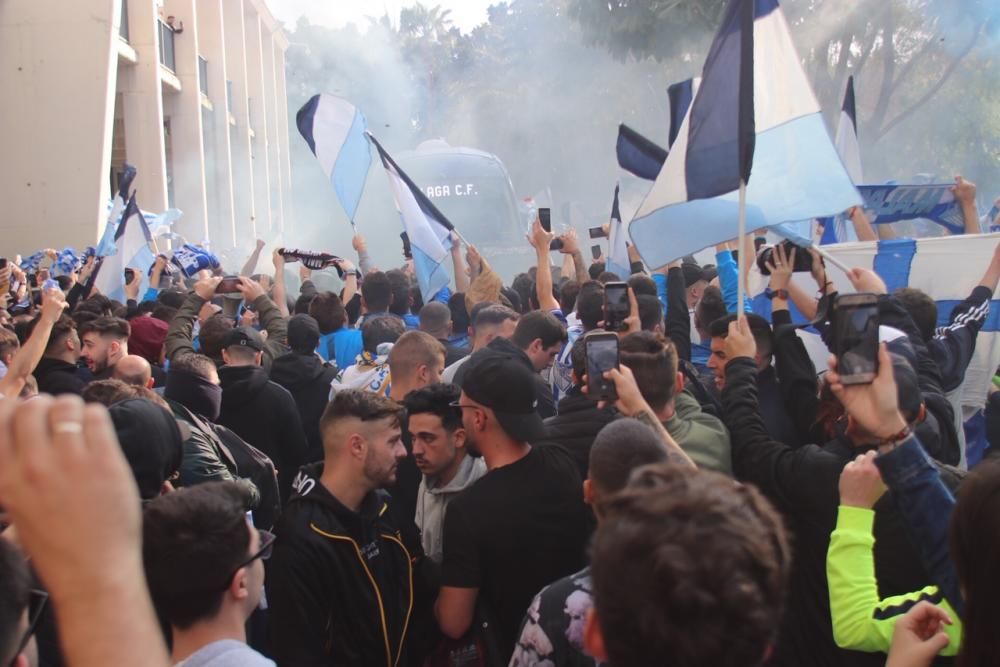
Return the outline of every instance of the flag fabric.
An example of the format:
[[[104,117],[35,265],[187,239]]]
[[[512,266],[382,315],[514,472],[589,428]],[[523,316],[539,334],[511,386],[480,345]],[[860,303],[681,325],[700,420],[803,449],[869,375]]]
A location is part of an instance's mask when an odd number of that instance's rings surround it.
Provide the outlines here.
[[[627,232],[622,222],[619,205],[619,185],[616,184],[613,201],[610,222],[609,244],[610,248],[606,266],[607,270],[618,275],[623,281],[631,275],[631,263],[629,259],[626,241]]]
[[[220,265],[218,258],[206,249],[190,244],[185,244],[173,251],[170,262],[178,268],[185,277],[192,278],[200,271],[217,269]]]
[[[451,241],[450,232],[455,228],[422,191],[400,168],[370,132],[369,137],[377,149],[388,178],[390,190],[400,215],[404,230],[409,237],[413,258],[415,272],[424,302],[429,303],[439,291],[450,283],[451,278],[447,266],[450,256]]]
[[[835,145],[850,178],[856,184],[862,184],[863,176],[858,138],[854,83],[853,76],[849,76],[847,83],[841,114],[835,138]]]
[[[953,183],[923,184],[901,184],[891,183],[883,185],[861,185],[857,186],[868,221],[874,225],[916,220],[928,220],[944,227],[952,234],[961,234],[965,233],[964,218],[960,203],[954,198]],[[848,220],[845,212],[834,216],[823,217],[818,220],[823,226],[822,244],[849,241],[846,230]]]
[[[119,187],[118,192],[109,205],[109,212],[104,233],[97,246],[96,253],[98,257],[104,257],[115,253],[115,246],[114,242],[115,232],[120,222],[124,210],[129,200],[131,185],[136,175],[136,168],[126,163],[118,181]]]
[[[616,146],[616,155],[620,167],[640,178],[647,180],[654,181],[659,173],[666,159],[668,151],[624,124],[620,124]]]
[[[371,162],[370,148],[365,136],[367,126],[365,117],[353,104],[339,97],[325,93],[315,95],[297,112],[296,121],[299,131],[318,160],[348,218],[353,222],[363,192]]]
[[[701,79],[697,77],[688,79],[668,86],[668,92],[670,115],[670,122],[668,146],[672,147],[680,130],[681,125],[689,109]]]
[[[754,229],[837,214],[861,202],[828,136],[818,103],[799,62],[785,16],[775,0],[731,0],[725,22],[715,40],[694,100],[655,184],[629,224],[629,234],[647,266],[655,267],[738,236],[738,185],[748,166],[741,160],[750,150],[744,134],[749,123],[736,110],[745,103],[740,82],[752,78],[753,135],[752,175],[747,182],[746,229]],[[746,30],[743,17],[749,4],[754,10],[752,30]],[[751,60],[741,52],[749,43],[754,52]],[[753,33],[751,40],[736,35],[745,31]],[[748,76],[748,59],[753,73]]]
[[[140,276],[139,295],[145,294],[149,286],[149,272],[156,258],[148,246],[152,239],[145,221],[137,205],[134,194],[129,198],[122,215],[122,220],[115,229],[113,239],[114,253],[103,257],[94,284],[108,298],[124,303],[126,299],[124,291],[125,278],[124,273],[126,268],[134,269]]]

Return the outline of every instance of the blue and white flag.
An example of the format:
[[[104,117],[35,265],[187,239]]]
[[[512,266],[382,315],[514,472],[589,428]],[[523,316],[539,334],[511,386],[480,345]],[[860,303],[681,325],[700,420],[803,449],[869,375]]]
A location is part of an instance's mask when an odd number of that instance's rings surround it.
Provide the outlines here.
[[[863,180],[863,175],[858,137],[854,82],[853,76],[849,76],[835,139],[836,148],[852,181],[856,184],[861,184]]]
[[[104,256],[98,269],[94,285],[108,298],[124,303],[126,299],[124,291],[125,277],[124,273],[126,268],[134,269],[140,276],[139,295],[143,295],[149,287],[148,273],[155,261],[155,256],[148,246],[152,239],[142,214],[137,205],[134,193],[130,198],[122,215],[122,220],[115,230],[113,240],[115,250],[113,254]]]
[[[320,163],[349,219],[353,223],[366,181],[371,163],[370,148],[365,136],[367,126],[365,117],[353,104],[339,97],[325,93],[315,95],[297,112],[296,121],[299,131]]]
[[[119,176],[119,187],[118,192],[109,204],[109,211],[105,231],[96,248],[96,255],[101,258],[115,253],[114,239],[116,230],[119,225],[122,215],[131,195],[130,190],[136,174],[136,168],[126,163],[123,171]]]
[[[871,224],[889,224],[904,221],[925,219],[945,227],[952,234],[964,234],[964,219],[960,203],[955,198],[952,190],[954,183],[934,184],[902,185],[897,184],[875,185],[859,185],[857,189],[862,197],[864,210]],[[830,240],[827,234],[828,229],[836,230],[845,224],[846,214],[842,213],[835,216],[829,216],[818,220],[824,227],[824,244]],[[837,241],[842,241],[845,237],[835,232]]]
[[[732,0],[724,23],[713,44],[698,91],[655,184],[629,224],[630,235],[647,266],[654,267],[738,236],[738,185],[747,172],[746,112],[736,113],[743,103],[746,81],[752,81],[752,126],[755,139],[751,157],[752,175],[747,182],[746,229],[755,229],[840,213],[861,201],[828,135],[818,103],[799,62],[784,14],[775,0]],[[744,17],[748,7],[754,10],[752,30],[746,28]],[[748,43],[754,51],[750,64],[743,51]]]
[[[400,215],[404,230],[409,237],[415,272],[424,302],[429,303],[438,292],[450,283],[451,278],[447,268],[451,247],[450,232],[455,228],[422,191],[399,167],[374,137],[369,133],[369,137],[377,149],[388,178],[390,190]]]
[[[651,181],[655,180],[666,159],[668,151],[624,124],[620,124],[616,146],[616,155],[620,167],[640,178]]]
[[[696,93],[701,77],[695,77],[668,86],[668,94],[670,113],[670,122],[668,146],[672,147],[680,130],[682,123],[685,118]]]
[[[173,251],[171,258],[171,263],[178,268],[185,277],[192,278],[200,271],[217,269],[220,265],[218,258],[206,249],[190,244],[185,244]]]
[[[619,185],[616,184],[613,201],[610,222],[609,245],[610,249],[606,265],[607,270],[618,275],[622,280],[626,280],[631,274],[631,263],[629,258],[626,240],[627,232],[622,222],[619,205]]]

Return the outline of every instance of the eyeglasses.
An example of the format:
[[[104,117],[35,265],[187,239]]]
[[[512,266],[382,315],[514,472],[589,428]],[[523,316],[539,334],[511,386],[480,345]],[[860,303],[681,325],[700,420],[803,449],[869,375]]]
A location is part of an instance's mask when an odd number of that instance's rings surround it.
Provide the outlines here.
[[[15,664],[17,657],[24,651],[35,632],[48,599],[48,594],[44,591],[36,589],[31,589],[29,597],[29,623],[27,628],[19,643],[13,659],[11,663],[11,667]]]
[[[263,530],[258,531],[260,539],[260,545],[258,550],[246,560],[237,566],[228,577],[225,585],[221,590],[226,590],[229,586],[234,575],[241,569],[249,566],[258,559],[266,561],[271,557],[276,536],[271,532]]]
[[[466,409],[478,409],[480,406],[461,404],[459,400],[457,400],[449,403],[449,407],[459,408]]]

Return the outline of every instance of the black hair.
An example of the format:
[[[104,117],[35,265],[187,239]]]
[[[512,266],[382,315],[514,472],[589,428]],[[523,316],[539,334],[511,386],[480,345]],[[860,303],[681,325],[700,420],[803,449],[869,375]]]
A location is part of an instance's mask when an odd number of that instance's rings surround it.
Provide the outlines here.
[[[400,316],[409,314],[410,310],[410,279],[402,270],[394,269],[385,273],[391,287],[392,299],[387,311]]]
[[[367,317],[361,327],[363,345],[363,349],[373,355],[377,354],[377,347],[383,343],[395,343],[405,331],[405,325],[402,319],[394,315],[382,315],[373,317]]]
[[[312,316],[305,314],[297,314],[289,318],[287,328],[287,340],[288,346],[294,353],[310,355],[315,351],[319,343],[320,333],[318,324]]]
[[[387,274],[379,271],[372,271],[365,275],[361,287],[361,291],[368,313],[375,313],[388,312],[393,293],[392,284]]]
[[[21,637],[21,618],[30,601],[31,578],[25,559],[18,547],[8,540],[0,538],[0,658],[5,666],[15,658],[14,652]]]
[[[636,296],[640,320],[641,329],[648,331],[653,331],[657,325],[663,325],[663,318],[662,305],[656,296],[643,293]]]
[[[403,405],[409,415],[427,413],[434,414],[441,419],[442,427],[450,433],[462,426],[461,408],[450,406],[451,402],[458,401],[461,391],[457,385],[445,383],[435,383],[413,391],[407,394],[403,401]]]
[[[473,309],[473,315],[472,326],[473,330],[477,329],[484,326],[490,326],[499,325],[508,320],[517,321],[519,318],[519,314],[512,309],[502,305],[488,302],[483,302],[476,305]]]
[[[517,311],[522,314],[529,310],[535,292],[534,287],[534,281],[531,275],[527,273],[521,273],[516,276],[511,284],[511,288],[518,293],[520,309]]]
[[[577,299],[577,315],[585,330],[589,331],[597,328],[599,322],[604,319],[604,285],[592,279],[581,286]]]
[[[635,273],[628,278],[627,283],[635,295],[644,295],[657,296],[657,287],[655,281],[649,276],[644,273]]]
[[[580,284],[573,280],[566,280],[559,289],[559,302],[562,312],[567,315],[575,309],[580,288]]]
[[[463,333],[467,331],[470,321],[470,314],[466,308],[465,293],[458,292],[453,294],[449,297],[448,306],[451,312],[453,331]]]
[[[511,339],[516,346],[524,350],[536,339],[540,339],[543,348],[547,348],[567,340],[567,331],[555,316],[548,312],[542,311],[533,311],[522,316],[519,320]]]
[[[594,262],[589,266],[588,271],[589,276],[593,280],[598,280],[599,276],[605,272],[606,266],[605,262]]]
[[[307,311],[308,315],[315,319],[322,335],[328,334],[343,328],[347,320],[347,314],[344,305],[339,296],[332,292],[326,291],[314,295],[309,302]]]
[[[766,319],[754,313],[747,313],[746,318],[757,347],[757,354],[766,357],[771,355],[773,350],[773,333]],[[710,336],[714,338],[719,337],[724,338],[728,336],[729,324],[737,320],[737,314],[731,313],[710,323],[708,330]]]
[[[669,457],[668,452],[659,436],[648,426],[632,418],[620,418],[604,426],[595,437],[590,453],[588,473],[588,477],[601,493],[610,494],[618,492],[625,487],[633,470],[645,465],[667,461]]]

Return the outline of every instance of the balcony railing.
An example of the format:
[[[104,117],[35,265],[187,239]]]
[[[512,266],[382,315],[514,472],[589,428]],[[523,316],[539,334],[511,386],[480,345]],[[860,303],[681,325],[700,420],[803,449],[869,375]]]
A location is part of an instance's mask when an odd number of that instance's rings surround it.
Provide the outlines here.
[[[121,0],[120,24],[119,29],[119,36],[128,43],[129,40],[128,8],[128,0]]]
[[[201,93],[207,96],[208,94],[208,61],[203,57],[198,55],[198,65],[199,87]]]
[[[159,33],[159,59],[160,63],[172,72],[176,72],[176,62],[175,55],[174,34],[173,29],[163,21],[158,21]]]

